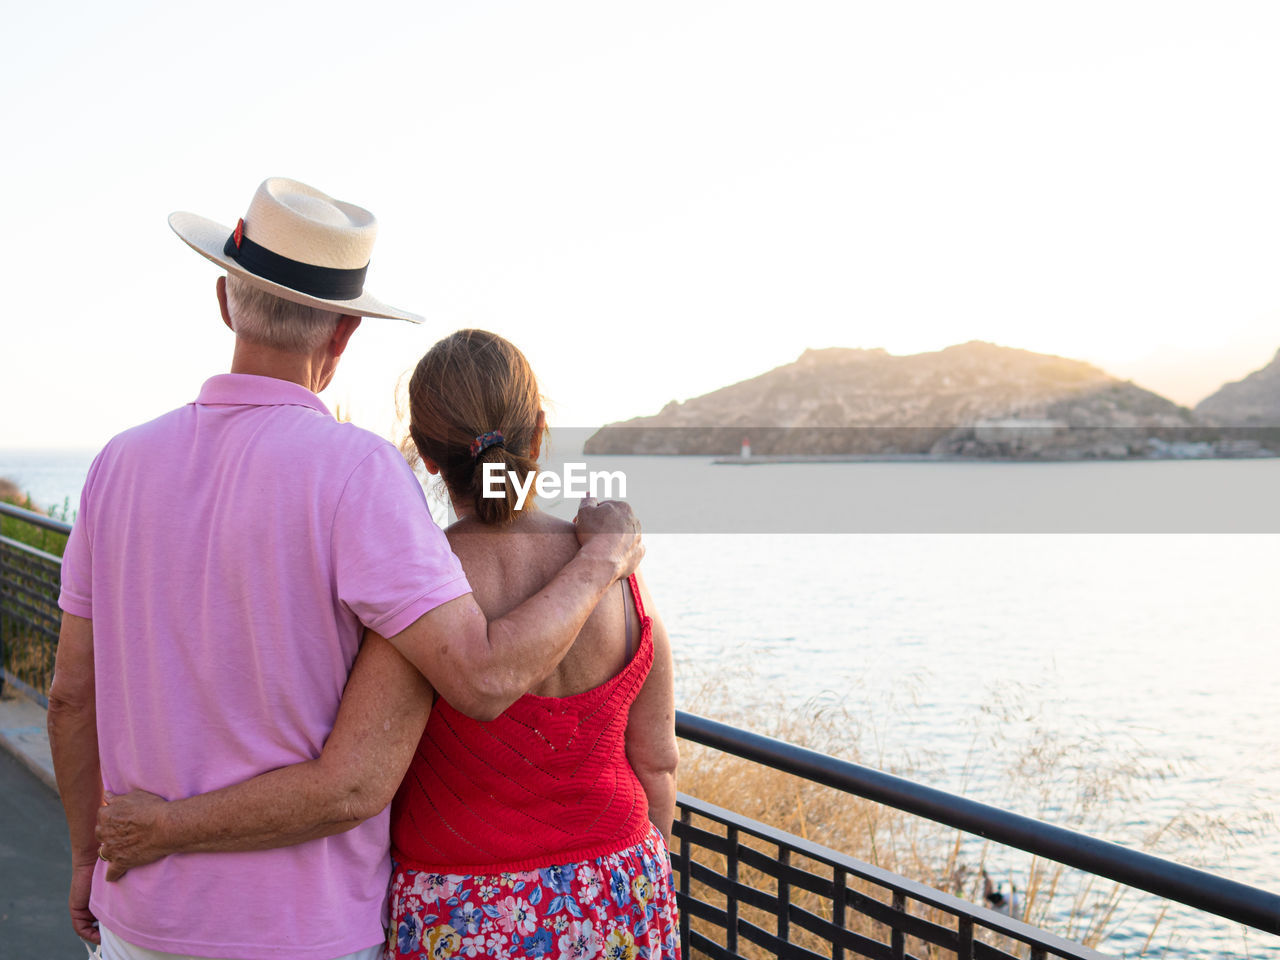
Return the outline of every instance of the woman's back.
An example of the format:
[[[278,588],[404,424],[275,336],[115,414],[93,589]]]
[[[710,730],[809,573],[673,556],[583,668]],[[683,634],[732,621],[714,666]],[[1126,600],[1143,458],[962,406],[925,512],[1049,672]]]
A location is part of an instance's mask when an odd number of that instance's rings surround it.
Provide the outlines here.
[[[555,673],[492,722],[474,721],[437,698],[416,755],[392,807],[392,839],[397,861],[425,871],[502,873],[590,859],[642,841],[650,830],[646,792],[626,758],[627,718],[654,662],[652,632],[634,577],[620,584],[621,598],[599,604]],[[482,608],[490,618],[532,596],[563,567],[578,545],[570,524],[528,513],[506,528],[495,529],[463,522],[449,534]]]
[[[490,620],[500,617],[542,589],[566,565],[579,548],[573,525],[540,512],[524,512],[504,528],[489,526],[470,520],[459,521],[447,530],[449,542],[463,566],[479,606]],[[636,649],[642,625],[625,580],[604,597],[581,630],[572,648],[552,673],[531,692],[542,697],[566,697],[595,688],[621,671]]]

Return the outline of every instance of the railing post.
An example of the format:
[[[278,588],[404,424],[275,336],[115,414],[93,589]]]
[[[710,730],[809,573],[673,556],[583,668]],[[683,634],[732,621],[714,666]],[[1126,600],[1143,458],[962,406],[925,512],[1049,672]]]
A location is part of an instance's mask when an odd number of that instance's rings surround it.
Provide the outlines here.
[[[781,940],[789,941],[789,924],[790,882],[784,877],[785,870],[780,869],[777,881],[777,898],[778,902],[777,921],[777,935]],[[778,862],[782,869],[790,865],[790,849],[783,846],[778,847]]]
[[[891,931],[890,942],[891,953],[894,960],[905,960],[905,934],[900,921]],[[906,897],[902,891],[894,891],[892,898],[892,909],[896,914],[905,915],[906,911]]]
[[[833,871],[832,921],[839,930],[846,930],[846,907],[847,873],[844,868],[836,866]],[[833,944],[832,951],[832,960],[844,960],[844,947],[838,944]]]
[[[959,944],[957,954],[957,960],[974,960],[974,927],[973,918],[966,916],[960,916],[958,925]]]
[[[739,832],[737,826],[727,826],[726,838],[727,844],[726,878],[728,882],[726,896],[726,950],[733,954],[738,954],[738,904],[736,890],[738,879],[738,848]]]
[[[682,865],[680,873],[679,892],[683,901],[688,901],[691,887],[690,880],[691,867],[690,843],[687,835],[680,837],[680,858]],[[691,956],[690,947],[690,928],[688,910],[682,909],[679,912],[679,926],[682,958]],[[691,813],[688,807],[682,806],[680,812],[680,822],[687,828],[691,826]]]

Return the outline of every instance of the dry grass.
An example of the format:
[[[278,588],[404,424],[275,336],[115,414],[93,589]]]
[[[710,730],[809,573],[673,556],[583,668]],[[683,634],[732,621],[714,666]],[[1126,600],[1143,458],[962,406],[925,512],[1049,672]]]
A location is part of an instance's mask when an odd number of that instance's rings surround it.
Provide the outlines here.
[[[27,636],[17,635],[12,637],[6,636],[3,641],[3,665],[5,669],[47,697],[53,674],[53,666],[56,646],[47,640]]]
[[[959,836],[939,826],[870,801],[698,745],[682,742],[680,790],[700,799],[928,885],[964,896],[967,891],[955,889],[961,844]],[[861,761],[844,738],[850,727],[849,718],[836,708],[827,708],[805,715],[783,716],[760,733]],[[889,942],[890,928],[853,909],[847,918],[848,929],[884,943]],[[793,888],[790,901],[821,918],[832,917],[831,899]],[[777,892],[777,880],[748,866],[738,865],[738,880],[772,895]],[[778,932],[775,914],[743,905],[738,908],[742,918],[771,933]],[[826,939],[792,926],[790,940],[820,954],[831,955]],[[892,903],[892,891],[851,877],[848,888],[885,904]],[[953,916],[915,903],[911,912],[934,923],[955,928]],[[830,867],[793,854],[790,864],[819,876],[831,877]],[[725,909],[728,899],[703,884],[695,884],[694,895]],[[944,956],[929,945],[908,937],[907,952],[919,957]],[[701,851],[699,857],[720,874],[725,872],[725,857]],[[762,959],[774,955],[769,950],[739,941],[740,953]],[[743,843],[773,857],[777,848],[754,837],[742,837]],[[695,919],[692,926],[717,939],[710,925]],[[718,833],[710,823],[694,818],[694,825]]]

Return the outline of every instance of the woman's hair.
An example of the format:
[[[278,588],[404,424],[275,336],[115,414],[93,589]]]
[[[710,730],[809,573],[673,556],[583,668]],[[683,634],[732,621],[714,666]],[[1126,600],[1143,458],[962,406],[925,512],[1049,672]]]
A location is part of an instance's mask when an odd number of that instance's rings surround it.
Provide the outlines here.
[[[473,502],[478,518],[486,524],[504,524],[514,519],[517,496],[511,474],[522,484],[535,471],[545,425],[536,379],[525,357],[512,343],[495,334],[480,330],[460,330],[435,344],[419,361],[408,385],[409,435],[420,456],[438,464],[444,481],[454,499]],[[499,464],[503,483],[492,486],[505,491],[505,497],[483,497],[485,463]],[[504,438],[473,456],[472,449],[478,438],[495,431]]]

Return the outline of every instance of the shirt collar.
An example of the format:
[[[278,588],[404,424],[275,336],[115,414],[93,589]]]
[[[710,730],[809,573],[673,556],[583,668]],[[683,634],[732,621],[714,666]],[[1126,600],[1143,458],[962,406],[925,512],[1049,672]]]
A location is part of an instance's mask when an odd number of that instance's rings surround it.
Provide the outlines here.
[[[205,382],[195,404],[254,405],[295,405],[309,407],[326,415],[331,415],[324,403],[311,391],[299,384],[271,377],[234,373],[213,376]]]

